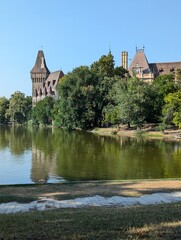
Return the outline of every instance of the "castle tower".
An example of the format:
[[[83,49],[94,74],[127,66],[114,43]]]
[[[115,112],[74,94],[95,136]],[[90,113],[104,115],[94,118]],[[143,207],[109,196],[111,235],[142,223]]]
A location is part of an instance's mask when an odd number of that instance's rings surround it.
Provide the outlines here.
[[[122,54],[122,66],[124,69],[128,70],[128,52],[127,51],[123,51]]]
[[[38,95],[40,99],[43,93],[42,93],[45,83],[45,82],[48,77],[50,73],[49,69],[47,68],[45,59],[44,54],[42,50],[39,50],[37,56],[36,61],[34,66],[30,72],[31,76],[32,84],[32,101],[33,105],[35,105],[37,101],[42,100],[37,98]]]

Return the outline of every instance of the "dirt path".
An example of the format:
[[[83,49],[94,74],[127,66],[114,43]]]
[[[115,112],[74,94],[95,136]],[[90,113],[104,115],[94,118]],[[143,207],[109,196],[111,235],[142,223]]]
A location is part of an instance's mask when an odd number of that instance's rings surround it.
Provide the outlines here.
[[[88,197],[96,195],[99,195],[107,197],[114,196],[140,196],[144,194],[149,194],[159,192],[166,192],[181,191],[181,180],[154,180],[152,181],[105,181],[101,182],[97,181],[71,183],[55,184],[36,185],[4,186],[0,186],[0,202],[5,201],[6,203],[6,199],[11,199],[11,201],[14,199],[24,199],[22,198],[38,199],[42,197],[47,197],[57,199],[59,200],[70,199],[78,197]]]

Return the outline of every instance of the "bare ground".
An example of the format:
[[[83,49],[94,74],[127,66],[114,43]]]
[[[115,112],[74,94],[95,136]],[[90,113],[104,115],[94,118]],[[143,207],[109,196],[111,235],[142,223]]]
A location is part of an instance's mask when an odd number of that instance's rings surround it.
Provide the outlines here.
[[[15,197],[15,200],[19,198],[29,198],[30,200],[34,199],[38,199],[42,197],[47,197],[57,199],[70,199],[78,197],[83,197],[97,195],[106,196],[104,197],[113,196],[139,196],[144,194],[148,194],[158,192],[164,192],[181,191],[181,180],[155,180],[149,181],[119,181],[87,182],[68,183],[36,185],[32,185],[0,186],[0,203],[2,198],[5,202],[7,201],[3,199],[11,199],[11,202]]]
[[[119,127],[101,128],[94,129],[92,132],[95,133],[102,135],[114,135],[125,136],[134,137],[138,135],[139,134],[143,134],[141,135],[146,136],[152,138],[164,138],[168,140],[171,139],[169,140],[181,141],[181,129],[179,129],[175,127],[170,128],[165,130],[164,132],[160,131],[157,130],[157,125],[155,124],[145,124],[143,128],[139,131],[135,128],[134,127],[130,128],[124,125],[120,125]]]

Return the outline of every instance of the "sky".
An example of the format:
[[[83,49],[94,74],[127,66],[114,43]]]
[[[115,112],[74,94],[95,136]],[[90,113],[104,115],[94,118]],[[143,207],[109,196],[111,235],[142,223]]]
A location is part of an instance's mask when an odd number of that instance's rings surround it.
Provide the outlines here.
[[[180,15],[181,4],[181,0],[92,0],[0,0],[0,97],[4,96],[8,98],[16,91],[21,91],[27,96],[31,96],[32,86],[30,75],[30,71],[34,66],[38,50],[43,50],[48,68],[52,71],[62,70],[65,74],[82,65],[89,66],[103,55],[108,54],[110,48],[114,56],[115,66],[121,66],[121,51],[128,51],[129,59],[129,65],[136,52],[136,47],[141,48],[145,47],[145,53],[149,62],[164,62],[181,61],[181,33],[180,29],[181,21],[181,13]]]

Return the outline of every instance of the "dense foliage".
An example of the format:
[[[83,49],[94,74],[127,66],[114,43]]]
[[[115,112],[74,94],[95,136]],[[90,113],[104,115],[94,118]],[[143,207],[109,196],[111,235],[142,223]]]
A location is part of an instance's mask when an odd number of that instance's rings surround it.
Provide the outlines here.
[[[109,104],[110,100],[110,92],[113,87],[115,82],[119,80],[120,81],[125,72],[125,70],[121,68],[114,68],[114,62],[113,57],[111,53],[106,56],[102,56],[99,61],[93,63],[90,67],[84,66],[79,67],[75,69],[71,72],[64,76],[58,86],[58,91],[60,100],[57,107],[56,105],[56,110],[60,109],[54,119],[62,126],[69,128],[73,128],[90,129],[96,126],[101,126],[103,122],[104,116],[103,109]],[[118,73],[121,77],[117,76]]]
[[[36,103],[36,105],[33,109],[32,114],[32,119],[34,124],[39,124],[48,125],[52,123],[52,111],[54,103],[54,102],[53,98],[49,97],[47,97],[42,100]]]
[[[8,108],[9,104],[9,100],[4,97],[0,97],[0,123],[6,123],[8,121],[8,117],[6,117],[6,111]]]
[[[26,97],[25,98],[25,94],[18,91],[11,95],[11,96],[9,100],[4,97],[1,97],[0,100],[0,123],[5,123],[9,122],[15,124],[22,124],[27,122],[31,118],[32,102],[32,98],[28,96]]]
[[[175,82],[173,74],[160,76],[155,79],[152,84],[148,84],[134,76],[130,77],[126,70],[121,67],[115,67],[114,58],[110,51],[108,55],[104,55],[90,66],[81,66],[66,74],[59,82],[57,89],[59,97],[58,101],[48,96],[37,104],[32,110],[31,97],[26,97],[22,92],[15,92],[8,100],[4,97],[0,97],[0,123],[5,123],[9,122],[23,124],[27,122],[31,119],[34,124],[42,124],[46,125],[53,124],[70,129],[74,129],[78,128],[87,130],[95,127],[108,126],[114,124],[127,124],[129,128],[132,124],[140,129],[146,122],[158,123],[163,126],[170,125],[174,125],[181,128],[181,70],[177,71],[178,82]]]

